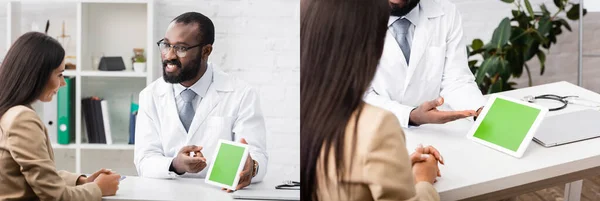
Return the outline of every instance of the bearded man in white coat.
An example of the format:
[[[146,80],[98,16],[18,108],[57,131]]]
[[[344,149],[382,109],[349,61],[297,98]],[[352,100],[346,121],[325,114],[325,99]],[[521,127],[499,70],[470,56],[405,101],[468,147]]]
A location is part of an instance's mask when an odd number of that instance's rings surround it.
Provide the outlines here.
[[[163,39],[157,42],[161,55],[163,76],[146,87],[139,95],[140,105],[136,123],[134,163],[140,176],[158,178],[187,177],[206,177],[209,161],[215,160],[212,157],[220,139],[248,144],[249,148],[249,156],[244,165],[237,189],[245,187],[252,183],[261,181],[266,173],[268,158],[266,151],[265,126],[257,92],[246,84],[228,75],[207,61],[211,53],[215,35],[214,26],[211,20],[200,13],[189,12],[176,17],[170,24]]]

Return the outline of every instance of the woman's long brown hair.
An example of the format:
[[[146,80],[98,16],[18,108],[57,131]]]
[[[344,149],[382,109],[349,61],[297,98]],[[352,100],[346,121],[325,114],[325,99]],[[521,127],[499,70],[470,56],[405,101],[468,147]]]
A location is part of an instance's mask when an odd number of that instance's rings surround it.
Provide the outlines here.
[[[8,110],[12,107],[19,105],[29,105],[38,99],[47,84],[50,77],[53,71],[60,66],[65,57],[65,52],[60,43],[51,37],[39,32],[28,32],[19,37],[14,43],[8,51],[6,56],[0,67],[0,117]]]
[[[323,160],[326,169],[329,160],[335,160],[336,175],[339,179],[344,173],[344,149],[345,129],[354,111],[360,112],[364,104],[362,98],[374,77],[383,49],[390,9],[388,0],[301,0],[301,90],[301,200],[320,200],[316,195],[317,183],[316,173],[317,165],[321,152],[328,153],[333,149],[335,158],[331,159],[325,153]],[[356,130],[353,134],[355,139]]]

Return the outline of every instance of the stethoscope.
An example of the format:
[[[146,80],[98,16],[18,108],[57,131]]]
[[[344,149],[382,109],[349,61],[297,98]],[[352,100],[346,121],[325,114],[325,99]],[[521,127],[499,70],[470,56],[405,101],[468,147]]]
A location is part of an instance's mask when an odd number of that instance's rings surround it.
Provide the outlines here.
[[[532,103],[534,103],[536,99],[545,99],[558,101],[562,103],[563,105],[559,107],[554,108],[550,108],[549,111],[555,111],[560,110],[566,108],[568,104],[573,104],[590,107],[600,108],[600,103],[595,101],[587,100],[580,98],[577,96],[560,96],[552,94],[544,94],[546,95],[532,96],[525,96],[522,100]]]

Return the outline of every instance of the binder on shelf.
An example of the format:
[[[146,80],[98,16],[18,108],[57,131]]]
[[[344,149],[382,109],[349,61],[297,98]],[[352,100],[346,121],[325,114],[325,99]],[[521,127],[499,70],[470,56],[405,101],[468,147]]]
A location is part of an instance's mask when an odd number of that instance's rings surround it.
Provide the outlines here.
[[[138,104],[134,101],[134,97],[133,93],[131,97],[130,112],[129,133],[129,140],[128,144],[135,144],[135,129],[137,116],[139,108],[139,104]]]
[[[96,134],[97,143],[106,144],[105,130],[104,127],[102,113],[101,103],[102,99],[95,97],[93,100],[93,109],[94,113],[93,114],[93,118],[95,122],[96,129],[95,136]]]
[[[87,134],[88,139],[88,143],[93,144],[99,143],[100,144],[112,144],[112,136],[108,104],[106,100],[101,99],[97,97],[89,97],[82,100],[82,107],[83,117],[85,121],[85,126]]]
[[[97,143],[97,141],[95,135],[95,124],[92,118],[93,117],[92,104],[92,97],[82,99],[82,106],[83,118],[85,122],[86,131],[86,135],[88,139],[88,143]]]
[[[108,110],[108,104],[106,100],[101,100],[103,101],[100,101],[102,112],[102,114],[101,112],[104,127],[106,144],[113,144],[112,139],[112,135],[111,131],[110,120]]]
[[[75,77],[65,77],[66,86],[59,89],[55,105],[56,111],[55,111],[57,122],[55,127],[50,129],[57,134],[57,142],[60,144],[69,144],[75,136],[75,109],[73,104],[75,96]],[[52,109],[47,109],[51,112],[52,112]]]
[[[128,144],[135,144],[135,132],[136,120],[138,112],[136,111],[132,113],[130,113],[129,136],[129,140]]]
[[[57,102],[58,97],[54,98],[53,98],[51,102],[48,102],[42,103],[42,107],[43,113],[42,120],[48,131],[48,137],[52,144],[54,144],[58,142],[57,127],[58,123],[57,119],[58,115],[57,113],[58,101]],[[59,93],[57,96],[61,95],[59,89]]]

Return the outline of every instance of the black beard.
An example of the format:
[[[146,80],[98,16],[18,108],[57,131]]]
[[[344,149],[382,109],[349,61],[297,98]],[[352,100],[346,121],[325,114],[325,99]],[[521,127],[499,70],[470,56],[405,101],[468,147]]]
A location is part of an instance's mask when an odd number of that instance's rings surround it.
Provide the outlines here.
[[[408,0],[406,5],[403,7],[401,8],[397,6],[399,5],[391,5],[391,10],[390,15],[400,17],[404,16],[414,9],[420,2],[420,0]]]
[[[200,58],[193,60],[187,65],[183,68],[182,67],[180,61],[176,59],[172,60],[164,60],[163,63],[163,79],[168,83],[179,83],[191,80],[195,78],[198,74],[201,68],[201,58]],[[166,71],[166,67],[168,64],[172,64],[176,66],[179,70],[179,74],[175,75],[168,75]]]

